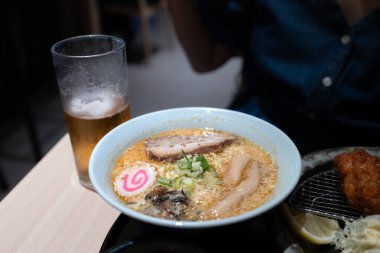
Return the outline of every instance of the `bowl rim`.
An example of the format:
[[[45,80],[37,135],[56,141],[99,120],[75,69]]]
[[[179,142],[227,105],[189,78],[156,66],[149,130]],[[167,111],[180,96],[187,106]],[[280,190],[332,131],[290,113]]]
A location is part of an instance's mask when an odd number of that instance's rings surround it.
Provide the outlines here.
[[[95,147],[90,158],[89,165],[89,176],[95,190],[101,198],[102,198],[113,207],[125,215],[140,221],[152,224],[166,227],[191,229],[192,228],[208,228],[228,225],[241,222],[258,216],[268,211],[278,205],[286,199],[296,186],[301,175],[301,156],[296,146],[290,138],[280,129],[268,122],[252,115],[233,110],[209,107],[179,107],[177,108],[165,109],[152,112],[138,116],[127,121],[114,128],[101,139]],[[184,111],[191,111],[195,113],[216,113],[233,114],[239,117],[253,118],[275,131],[277,131],[286,141],[292,151],[295,155],[295,159],[298,163],[293,165],[296,170],[296,176],[289,180],[287,189],[278,193],[276,199],[278,200],[272,202],[269,200],[262,205],[252,210],[242,214],[224,219],[201,221],[183,221],[171,220],[154,217],[140,213],[122,204],[121,201],[114,201],[113,199],[109,198],[107,192],[103,189],[95,174],[94,169],[95,158],[109,138],[125,127],[136,122],[142,121],[154,115],[163,114],[169,114],[175,112],[182,112]]]

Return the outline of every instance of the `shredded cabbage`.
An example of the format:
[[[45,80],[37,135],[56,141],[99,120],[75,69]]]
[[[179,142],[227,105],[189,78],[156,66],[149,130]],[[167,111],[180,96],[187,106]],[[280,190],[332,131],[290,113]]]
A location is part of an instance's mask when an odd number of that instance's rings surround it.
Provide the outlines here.
[[[353,221],[354,222],[345,221],[345,225],[344,229],[338,230],[335,235],[334,242],[337,249],[342,251],[342,253],[380,253],[380,215],[373,215]]]

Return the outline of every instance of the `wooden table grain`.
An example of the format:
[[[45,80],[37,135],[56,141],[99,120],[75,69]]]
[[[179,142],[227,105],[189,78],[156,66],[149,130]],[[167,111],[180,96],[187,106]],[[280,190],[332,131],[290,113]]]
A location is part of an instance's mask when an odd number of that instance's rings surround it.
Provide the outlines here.
[[[0,252],[98,252],[108,231],[120,213],[105,202],[94,192],[86,189],[80,185],[76,172],[69,138],[67,133],[54,147],[22,180],[0,203]]]

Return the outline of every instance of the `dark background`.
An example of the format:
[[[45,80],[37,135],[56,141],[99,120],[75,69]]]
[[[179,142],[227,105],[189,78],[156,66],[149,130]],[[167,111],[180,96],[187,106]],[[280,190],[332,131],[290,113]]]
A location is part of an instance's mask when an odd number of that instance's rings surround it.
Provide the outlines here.
[[[128,62],[143,63],[144,57],[141,44],[135,41],[135,36],[140,27],[135,15],[130,15],[110,13],[104,10],[111,5],[115,5],[130,9],[138,15],[137,0],[71,0],[29,1],[14,0],[2,2],[0,20],[1,33],[0,42],[0,191],[8,191],[13,184],[7,180],[9,172],[19,174],[19,168],[8,162],[11,161],[24,162],[24,166],[30,166],[28,161],[38,162],[51,146],[55,142],[66,132],[56,79],[50,51],[53,44],[63,39],[78,35],[103,33],[122,37],[126,42],[128,58]],[[43,128],[43,137],[41,133],[41,121],[46,121],[45,117],[50,117],[49,129]],[[8,142],[9,137],[21,130],[21,137],[12,138],[12,142]],[[157,1],[146,1],[151,4]]]
[[[32,93],[41,88],[47,83],[54,81],[54,71],[50,54],[50,48],[56,42],[62,39],[73,36],[92,33],[103,33],[115,34],[125,36],[131,35],[131,31],[127,17],[114,17],[108,16],[100,9],[106,4],[101,2],[82,0],[25,1],[16,0],[2,2],[0,19],[1,31],[0,48],[0,84],[1,108],[4,108],[2,103],[10,101],[12,106],[7,107],[7,110],[13,109],[9,107],[16,107],[15,102],[21,99],[22,91],[26,94]]]

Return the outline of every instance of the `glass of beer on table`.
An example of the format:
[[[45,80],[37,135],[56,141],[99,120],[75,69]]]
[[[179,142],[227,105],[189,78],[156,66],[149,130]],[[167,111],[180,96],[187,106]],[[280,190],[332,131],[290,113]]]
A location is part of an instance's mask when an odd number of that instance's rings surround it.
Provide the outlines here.
[[[79,177],[80,183],[87,188],[93,189],[88,174],[88,164],[91,153],[99,140],[112,129],[131,117],[128,96],[128,83],[127,66],[125,42],[120,38],[114,36],[104,35],[84,35],[66,39],[56,43],[52,46],[51,51],[55,70],[68,131],[72,146],[77,170]]]

